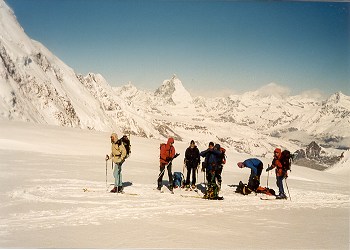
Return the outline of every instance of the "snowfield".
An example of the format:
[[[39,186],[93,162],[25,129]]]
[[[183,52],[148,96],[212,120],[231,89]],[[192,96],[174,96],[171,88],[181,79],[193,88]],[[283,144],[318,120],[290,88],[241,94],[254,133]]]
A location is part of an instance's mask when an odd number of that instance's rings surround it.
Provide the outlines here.
[[[198,183],[199,193],[175,189],[175,195],[166,190],[163,194],[155,190],[158,173],[159,140],[131,136],[132,154],[123,167],[123,178],[125,194],[113,194],[106,191],[106,164],[103,157],[110,151],[109,133],[18,122],[0,121],[0,247],[5,248],[134,248],[263,249],[349,249],[349,162],[345,161],[341,167],[342,171],[318,171],[293,165],[291,174],[287,180],[292,200],[260,200],[261,194],[244,196],[235,193],[233,185],[237,185],[240,180],[246,182],[250,173],[249,169],[239,169],[235,164],[251,156],[228,150],[228,158],[223,173],[223,185],[221,193],[225,199],[221,201],[204,200],[199,198],[205,190],[203,182],[203,173],[199,172]],[[181,155],[174,162],[173,171],[182,172],[184,152],[188,144],[175,141],[174,147]],[[107,167],[108,184],[113,183],[111,166],[109,161]],[[277,191],[275,176],[269,175],[269,186]],[[271,160],[272,155],[260,158],[266,167]],[[261,182],[264,187],[267,183],[267,174],[264,170]]]

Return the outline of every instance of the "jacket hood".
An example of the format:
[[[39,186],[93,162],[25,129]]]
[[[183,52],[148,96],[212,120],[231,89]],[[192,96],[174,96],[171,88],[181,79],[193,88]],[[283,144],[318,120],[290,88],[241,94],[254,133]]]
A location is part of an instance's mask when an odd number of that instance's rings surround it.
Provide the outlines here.
[[[280,154],[281,153],[281,149],[280,148],[276,148],[274,151],[275,154],[275,152]]]
[[[167,142],[167,144],[174,143],[174,139],[171,137],[170,137]]]
[[[116,133],[112,133],[111,136],[112,137],[114,137],[117,141],[118,139],[118,137]]]

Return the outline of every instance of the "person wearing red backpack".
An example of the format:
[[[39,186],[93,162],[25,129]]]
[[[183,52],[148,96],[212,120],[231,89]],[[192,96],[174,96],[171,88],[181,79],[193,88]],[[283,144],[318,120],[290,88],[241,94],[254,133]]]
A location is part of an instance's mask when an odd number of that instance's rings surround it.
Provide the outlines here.
[[[162,182],[165,170],[166,165],[167,167],[168,174],[169,180],[169,189],[172,190],[173,188],[172,164],[172,160],[175,156],[175,149],[173,145],[174,143],[174,139],[170,137],[167,142],[166,144],[161,144],[160,149],[160,172],[157,182],[158,180],[158,185],[157,189],[161,191],[162,186]]]
[[[274,151],[274,158],[270,167],[266,169],[266,172],[271,170],[275,168],[276,176],[276,183],[279,189],[279,195],[276,196],[277,199],[287,199],[287,197],[284,191],[283,183],[283,179],[287,178],[287,173],[288,172],[284,171],[281,161],[281,155],[282,151],[280,148],[276,148]]]

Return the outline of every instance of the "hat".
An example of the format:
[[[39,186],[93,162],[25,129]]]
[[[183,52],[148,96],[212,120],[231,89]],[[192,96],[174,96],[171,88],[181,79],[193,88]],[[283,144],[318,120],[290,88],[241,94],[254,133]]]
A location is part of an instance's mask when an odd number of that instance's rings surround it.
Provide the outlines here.
[[[274,153],[281,153],[281,149],[280,148],[276,148],[274,151]]]
[[[111,136],[112,137],[113,137],[117,139],[118,139],[118,137],[116,133],[112,133]]]
[[[244,168],[244,166],[243,162],[238,162],[237,165],[239,168]]]

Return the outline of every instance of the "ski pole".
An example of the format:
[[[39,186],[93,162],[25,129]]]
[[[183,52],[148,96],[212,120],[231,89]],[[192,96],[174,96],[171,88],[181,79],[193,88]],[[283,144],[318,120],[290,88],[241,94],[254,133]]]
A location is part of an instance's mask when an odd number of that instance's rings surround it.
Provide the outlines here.
[[[286,179],[288,178],[285,178],[285,181],[288,193],[290,200],[291,202],[291,198],[289,190]]]
[[[182,175],[184,176],[185,167],[186,165],[185,161],[184,161]],[[186,183],[185,182],[185,184],[186,184]]]
[[[119,188],[120,178],[119,165],[116,166],[119,168],[114,170],[117,171],[118,175],[118,181],[116,180],[118,184],[116,188],[117,188],[117,194],[119,194]]]
[[[106,193],[108,191],[107,178],[107,159],[106,162]]]
[[[162,170],[158,176],[158,180],[163,173],[164,175],[165,169],[165,168],[168,166],[165,166],[163,170]]]
[[[269,171],[268,171],[267,184],[267,188],[269,188],[269,183],[268,185],[269,177]],[[270,166],[271,165],[268,165],[268,169]]]

